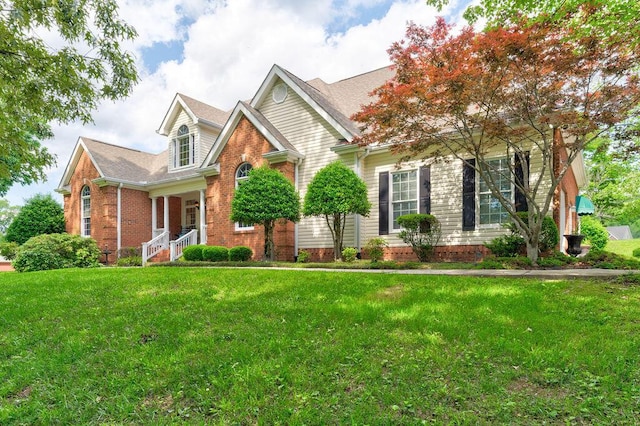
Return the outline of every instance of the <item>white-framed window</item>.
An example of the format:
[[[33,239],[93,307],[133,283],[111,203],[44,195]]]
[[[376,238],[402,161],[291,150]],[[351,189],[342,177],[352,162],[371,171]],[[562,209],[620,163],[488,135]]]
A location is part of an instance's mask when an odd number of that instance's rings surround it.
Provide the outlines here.
[[[252,169],[252,165],[248,162],[243,163],[237,168],[235,176],[235,187],[237,188],[244,182],[249,178],[249,173]],[[251,230],[255,229],[253,224],[247,224],[239,222],[236,222],[235,229],[240,231]]]
[[[479,178],[478,190],[479,212],[479,225],[500,224],[510,222],[510,217],[507,211],[502,205],[497,198],[492,195],[488,185],[482,178]],[[503,197],[509,200],[513,200],[513,185],[510,178],[511,174],[509,161],[506,157],[487,161],[487,165],[493,181],[495,182]]]
[[[397,218],[402,215],[418,213],[418,169],[402,171],[391,173],[391,191],[392,231],[399,231],[403,228],[397,222]]]
[[[197,221],[197,209],[199,206],[198,200],[193,199],[185,201],[185,229],[196,229]]]
[[[174,168],[186,167],[194,164],[195,160],[195,151],[194,146],[195,136],[191,134],[188,125],[181,125],[178,130],[176,136],[173,142],[174,158]]]
[[[90,200],[91,192],[89,186],[84,185],[81,190],[81,235],[85,237],[91,237],[91,198]]]

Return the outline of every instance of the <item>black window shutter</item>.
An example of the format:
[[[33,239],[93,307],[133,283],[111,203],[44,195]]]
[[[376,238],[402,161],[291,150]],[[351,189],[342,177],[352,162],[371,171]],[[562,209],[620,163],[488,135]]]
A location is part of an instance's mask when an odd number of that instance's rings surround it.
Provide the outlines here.
[[[471,159],[463,161],[463,196],[462,227],[463,231],[469,231],[475,229],[476,204],[475,199],[475,178],[476,174],[475,169],[475,159]]]
[[[424,166],[420,168],[420,192],[419,213],[426,214],[431,214],[431,194],[430,171],[430,166]]]
[[[515,202],[515,208],[516,212],[523,212],[528,211],[528,204],[525,195],[518,187],[518,185],[523,186],[524,182],[524,170],[522,165],[517,154],[515,154],[514,164],[515,166],[515,174],[516,184],[514,200]],[[530,154],[527,150],[525,153],[525,158],[526,164],[524,165],[527,170],[527,176],[529,175],[530,165]]]
[[[380,172],[379,175],[379,235],[389,235],[389,172]]]

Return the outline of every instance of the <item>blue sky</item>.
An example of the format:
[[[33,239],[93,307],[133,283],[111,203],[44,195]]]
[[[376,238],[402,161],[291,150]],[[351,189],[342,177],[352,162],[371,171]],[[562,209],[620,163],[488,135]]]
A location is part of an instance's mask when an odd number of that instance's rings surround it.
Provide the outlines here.
[[[81,136],[151,152],[166,150],[167,141],[156,132],[176,92],[182,93],[225,110],[232,109],[237,101],[251,98],[275,62],[306,81],[318,77],[331,82],[381,67],[389,63],[386,51],[392,42],[400,40],[409,21],[424,25],[431,25],[439,14],[453,21],[460,21],[461,8],[457,4],[467,4],[468,0],[452,1],[453,5],[439,13],[433,8],[426,6],[423,0],[119,0],[121,17],[136,28],[139,37],[125,48],[135,54],[141,78],[130,97],[123,101],[102,103],[94,114],[94,125],[76,123],[63,126],[54,125],[55,138],[44,143],[57,157],[57,166],[48,171],[48,181],[40,184],[12,188],[5,198],[13,205],[22,205],[26,199],[38,193],[52,193],[59,201],[63,199],[53,191],[58,185],[77,140]]]

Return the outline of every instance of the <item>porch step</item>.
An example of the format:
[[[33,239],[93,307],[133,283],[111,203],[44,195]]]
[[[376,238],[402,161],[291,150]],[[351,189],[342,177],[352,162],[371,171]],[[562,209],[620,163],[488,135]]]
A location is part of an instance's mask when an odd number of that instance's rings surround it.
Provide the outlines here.
[[[148,262],[155,263],[164,262],[168,262],[170,259],[170,252],[169,248],[164,250],[160,251],[157,255],[149,259]]]

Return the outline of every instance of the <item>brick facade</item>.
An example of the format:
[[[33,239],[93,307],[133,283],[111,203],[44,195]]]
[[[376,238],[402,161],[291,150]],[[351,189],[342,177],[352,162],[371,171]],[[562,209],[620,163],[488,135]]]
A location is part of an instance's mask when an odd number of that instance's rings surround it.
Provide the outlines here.
[[[237,168],[245,162],[251,164],[254,168],[259,167],[267,161],[261,155],[273,151],[273,147],[267,140],[247,119],[243,117],[230,137],[217,160],[220,165],[220,174],[207,177],[206,200],[207,244],[224,246],[229,248],[240,245],[246,246],[252,249],[254,254],[254,259],[261,259],[264,252],[264,228],[256,225],[252,230],[236,230],[236,224],[230,219],[231,211],[231,203],[235,189],[235,179]],[[293,260],[294,242],[294,226],[290,221],[285,224],[277,224],[274,233],[274,240],[276,248],[276,259],[281,260]],[[284,174],[291,182],[294,178],[294,166],[290,163],[281,163],[273,166]]]

